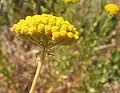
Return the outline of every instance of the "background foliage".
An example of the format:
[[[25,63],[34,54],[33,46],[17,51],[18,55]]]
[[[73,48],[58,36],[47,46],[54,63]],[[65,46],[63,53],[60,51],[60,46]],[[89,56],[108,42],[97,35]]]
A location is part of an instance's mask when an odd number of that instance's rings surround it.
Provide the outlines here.
[[[42,73],[41,78],[38,82],[41,82],[37,88],[36,93],[47,93],[45,92],[52,93],[119,93],[120,71],[120,56],[119,45],[120,35],[119,28],[120,30],[119,21],[119,15],[112,17],[104,10],[104,6],[109,3],[112,2],[119,4],[117,0],[109,1],[111,0],[79,0],[75,3],[65,3],[64,0],[5,0],[0,0],[0,31],[1,29],[0,36],[1,47],[0,60],[0,72],[2,76],[2,80],[0,82],[5,83],[4,85],[0,85],[0,93],[10,93],[11,90],[14,93],[27,93],[29,89],[35,72],[36,66],[36,57],[38,50],[38,46],[29,42],[23,40],[17,36],[16,36],[14,32],[10,29],[13,24],[17,22],[22,18],[24,18],[28,15],[40,14],[45,13],[50,13],[57,16],[63,16],[67,20],[68,20],[78,29],[80,34],[80,38],[77,43],[75,43],[69,46],[62,46],[57,47],[52,55],[48,55],[46,59],[47,62]],[[6,53],[5,58],[3,54],[2,56],[2,51]],[[3,77],[8,79],[4,80]],[[11,85],[11,87],[8,86]],[[22,82],[27,82],[25,83]]]

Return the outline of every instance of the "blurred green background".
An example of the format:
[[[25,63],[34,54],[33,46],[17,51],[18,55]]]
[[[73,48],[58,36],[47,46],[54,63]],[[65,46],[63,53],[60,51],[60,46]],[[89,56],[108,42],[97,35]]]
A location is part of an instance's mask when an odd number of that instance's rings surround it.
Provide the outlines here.
[[[38,81],[38,85],[36,89],[35,93],[120,93],[120,20],[120,14],[116,15],[112,17],[104,10],[105,5],[110,3],[114,3],[120,6],[120,0],[79,0],[75,3],[70,2],[66,2],[63,0],[0,0],[0,93],[28,93],[36,70],[37,65],[37,61],[36,57],[39,50],[39,46],[30,42],[24,40],[17,35],[12,29],[12,25],[22,19],[29,15],[40,14],[44,13],[51,14],[58,16],[62,16],[66,20],[67,20],[77,28],[80,34],[80,39],[75,43],[71,45],[67,46],[63,46],[57,47],[52,55],[47,55],[46,60],[47,61],[45,65],[41,75]]]

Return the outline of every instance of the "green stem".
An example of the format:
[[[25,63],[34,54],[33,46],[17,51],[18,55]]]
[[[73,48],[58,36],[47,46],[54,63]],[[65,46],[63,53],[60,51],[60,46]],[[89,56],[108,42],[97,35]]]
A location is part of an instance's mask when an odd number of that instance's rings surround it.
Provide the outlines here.
[[[45,58],[46,53],[45,48],[43,48],[40,60],[40,62],[38,62],[38,65],[35,76],[33,80],[33,82],[30,90],[29,93],[33,93],[34,90],[38,79],[41,71],[42,69],[42,68]]]

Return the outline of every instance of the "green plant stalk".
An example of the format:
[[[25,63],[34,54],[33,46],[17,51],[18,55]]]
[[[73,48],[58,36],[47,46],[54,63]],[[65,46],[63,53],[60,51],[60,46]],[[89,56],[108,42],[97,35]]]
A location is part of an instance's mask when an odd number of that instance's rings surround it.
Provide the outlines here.
[[[34,90],[36,86],[37,81],[39,77],[40,73],[42,69],[42,68],[45,58],[46,52],[44,47],[41,54],[40,61],[39,60],[38,64],[35,76],[33,80],[33,82],[30,90],[29,93],[33,93]]]

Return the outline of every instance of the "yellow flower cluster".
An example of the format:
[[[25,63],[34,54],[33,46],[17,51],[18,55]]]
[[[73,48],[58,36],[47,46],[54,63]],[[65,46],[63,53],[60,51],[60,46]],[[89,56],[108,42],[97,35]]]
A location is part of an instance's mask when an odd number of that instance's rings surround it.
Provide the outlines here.
[[[105,6],[105,10],[111,14],[109,15],[116,15],[120,10],[120,8],[115,4],[109,4]]]
[[[67,3],[70,2],[75,3],[79,0],[63,0]]]
[[[116,51],[119,52],[120,52],[120,48],[117,48]]]
[[[37,39],[36,36],[40,38],[46,37],[50,39],[51,40],[55,41],[60,40],[77,40],[79,38],[79,34],[75,27],[69,23],[70,22],[64,20],[62,17],[58,17],[48,14],[43,14],[41,15],[27,16],[24,21],[24,19],[23,19],[18,22],[18,23],[13,25],[13,28],[15,32],[21,35],[27,36],[31,36]]]

